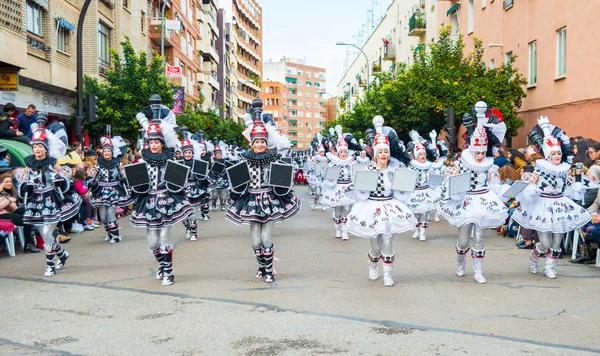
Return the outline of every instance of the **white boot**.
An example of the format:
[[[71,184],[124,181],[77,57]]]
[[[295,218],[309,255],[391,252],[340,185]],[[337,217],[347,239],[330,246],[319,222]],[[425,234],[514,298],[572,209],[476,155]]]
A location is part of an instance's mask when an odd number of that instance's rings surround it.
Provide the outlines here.
[[[420,234],[420,229],[422,229],[418,226],[417,226],[414,231],[412,238],[415,239],[419,238]]]
[[[530,252],[529,263],[529,269],[532,274],[537,274],[538,272],[538,265],[539,257],[535,254],[534,250],[535,250],[535,246],[531,253]]]
[[[346,224],[344,223],[342,224],[341,225],[341,232],[342,240],[349,240],[348,231],[347,233]]]
[[[387,286],[393,286],[394,282],[392,278],[393,272],[393,263],[384,263],[383,266],[383,277],[384,285]]]
[[[434,220],[435,222],[439,222],[440,220],[440,218],[439,213],[436,212],[434,216]]]
[[[465,270],[466,266],[466,253],[462,254],[457,253],[457,258],[456,275],[460,277],[461,277],[465,276],[466,272]]]
[[[334,223],[335,227],[335,237],[337,238],[341,238],[342,236],[342,224],[340,223]]]
[[[370,255],[370,253],[367,255],[369,256],[369,260],[368,264],[369,268],[369,279],[372,280],[376,280],[379,278],[378,267],[379,257],[375,258]]]
[[[485,284],[486,283],[486,279],[483,275],[483,263],[484,259],[483,257],[479,257],[477,258],[473,258],[473,263],[474,279],[477,283],[481,284]]]
[[[557,260],[553,258],[547,257],[546,258],[546,262],[544,268],[544,273],[547,278],[551,279],[555,279],[557,276],[556,272],[554,269],[556,265]]]
[[[425,241],[428,239],[426,238],[427,232],[427,228],[423,227],[420,228],[419,239],[421,241]]]

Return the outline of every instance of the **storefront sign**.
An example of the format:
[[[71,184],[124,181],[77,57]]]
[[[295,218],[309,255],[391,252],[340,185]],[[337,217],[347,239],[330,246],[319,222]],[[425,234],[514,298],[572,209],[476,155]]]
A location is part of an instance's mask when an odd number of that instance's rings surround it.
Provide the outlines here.
[[[49,112],[47,113],[64,116],[70,116],[73,111],[70,105],[74,102],[74,98],[37,89],[21,85],[18,91],[0,91],[0,103],[4,103],[12,102],[16,107],[24,109],[29,105],[32,104],[36,106],[37,110]]]
[[[167,66],[166,71],[166,76],[172,78],[180,78],[181,76],[181,67],[177,66]]]
[[[19,89],[18,80],[18,70],[15,68],[0,68],[0,91],[16,91]]]

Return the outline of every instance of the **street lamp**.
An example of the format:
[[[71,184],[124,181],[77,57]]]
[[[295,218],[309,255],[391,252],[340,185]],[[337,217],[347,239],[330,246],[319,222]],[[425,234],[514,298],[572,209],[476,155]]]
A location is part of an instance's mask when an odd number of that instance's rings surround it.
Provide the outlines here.
[[[359,47],[353,44],[351,44],[340,41],[341,42],[337,42],[336,45],[341,46],[350,46],[356,48],[365,56],[366,64],[367,65],[366,68],[367,74],[366,72],[367,84],[367,92],[369,89],[369,83],[370,79],[369,70],[369,61],[367,56],[363,50]]]
[[[165,9],[168,3],[168,0],[164,0],[162,5],[161,14],[161,50],[162,64],[163,74],[164,72],[165,59],[164,52],[164,47],[165,27],[165,16],[164,18],[165,13]]]

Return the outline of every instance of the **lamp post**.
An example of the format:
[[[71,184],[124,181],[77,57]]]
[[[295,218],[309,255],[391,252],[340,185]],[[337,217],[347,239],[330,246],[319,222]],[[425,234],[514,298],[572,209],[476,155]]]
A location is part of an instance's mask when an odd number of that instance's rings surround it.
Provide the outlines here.
[[[162,5],[161,14],[161,49],[162,67],[164,72],[165,59],[164,54],[164,46],[165,26],[165,17],[164,19],[165,10],[168,0],[164,0]]]
[[[76,51],[77,62],[76,85],[77,95],[76,100],[77,110],[75,123],[77,140],[81,142],[83,130],[81,129],[83,125],[83,49],[83,30],[85,17],[91,2],[91,0],[85,0],[84,5],[83,3],[78,21]]]
[[[353,44],[351,44],[343,42],[339,41],[341,42],[337,42],[336,45],[341,46],[350,46],[356,48],[364,55],[366,61],[366,65],[367,88],[367,92],[369,89],[369,83],[370,79],[369,70],[369,61],[367,56],[363,50],[359,47]]]

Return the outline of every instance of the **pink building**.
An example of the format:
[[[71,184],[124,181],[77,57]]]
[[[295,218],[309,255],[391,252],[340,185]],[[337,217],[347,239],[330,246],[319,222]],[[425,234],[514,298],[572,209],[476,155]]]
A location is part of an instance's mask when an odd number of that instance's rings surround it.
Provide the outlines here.
[[[452,33],[463,33],[467,53],[473,50],[473,36],[483,38],[485,49],[484,59],[488,66],[500,66],[511,56],[517,56],[515,65],[528,81],[526,95],[518,115],[526,122],[512,142],[514,147],[523,147],[527,142],[527,134],[540,115],[548,116],[552,123],[562,128],[570,136],[580,136],[600,140],[600,23],[597,18],[600,13],[600,0],[561,1],[557,0],[456,0],[444,1],[438,0],[436,4],[439,24],[452,25]]]

